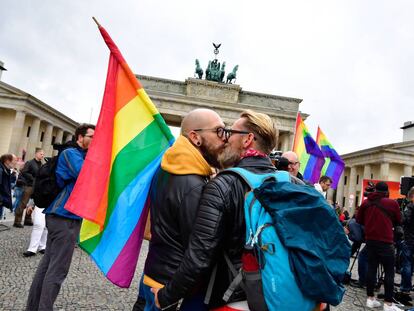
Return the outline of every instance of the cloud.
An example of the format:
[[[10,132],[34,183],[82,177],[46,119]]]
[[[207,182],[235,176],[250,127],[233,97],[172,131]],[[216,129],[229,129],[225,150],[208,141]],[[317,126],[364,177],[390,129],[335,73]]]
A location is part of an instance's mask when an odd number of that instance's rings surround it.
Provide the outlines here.
[[[237,2],[216,0],[205,2],[177,0],[173,1],[149,0],[138,1],[78,0],[59,2],[50,0],[36,1],[25,0],[19,1],[7,0],[2,3],[3,13],[0,22],[0,57],[8,70],[1,79],[29,93],[78,121],[89,121],[92,112],[92,119],[97,120],[104,87],[109,53],[91,17],[96,16],[118,45],[133,71],[137,73],[180,80],[193,75],[194,59],[198,57],[204,69],[213,55],[211,42],[223,43],[219,55],[220,61],[226,61],[228,71],[238,64],[238,83],[246,90],[302,98],[301,111],[311,114],[306,122],[310,130],[315,132],[319,124],[339,152],[344,153],[382,144],[400,141],[402,134],[399,128],[410,116],[414,89],[411,80],[414,70],[412,59],[414,21],[411,16],[414,6],[411,1],[283,1]]]

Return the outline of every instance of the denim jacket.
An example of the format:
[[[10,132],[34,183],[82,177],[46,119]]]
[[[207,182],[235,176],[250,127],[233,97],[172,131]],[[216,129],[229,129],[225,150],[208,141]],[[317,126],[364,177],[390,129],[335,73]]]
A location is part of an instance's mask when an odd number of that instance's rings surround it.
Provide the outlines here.
[[[59,156],[56,171],[56,176],[57,184],[63,189],[48,208],[45,209],[44,214],[52,214],[71,219],[80,219],[82,218],[66,210],[65,205],[73,189],[83,164],[86,154],[86,150],[81,149],[79,146],[75,148],[70,148],[63,150]]]

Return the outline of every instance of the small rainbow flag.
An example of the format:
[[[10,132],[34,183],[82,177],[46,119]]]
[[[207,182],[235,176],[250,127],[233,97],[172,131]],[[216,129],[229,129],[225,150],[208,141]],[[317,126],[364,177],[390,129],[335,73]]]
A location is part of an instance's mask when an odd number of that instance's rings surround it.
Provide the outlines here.
[[[345,164],[341,157],[338,154],[329,141],[326,136],[322,131],[318,125],[317,137],[316,141],[322,152],[325,158],[325,163],[320,174],[328,176],[332,178],[332,183],[331,187],[335,190],[345,166]]]
[[[107,278],[119,287],[129,287],[134,275],[148,212],[147,198],[152,178],[159,166],[163,154],[174,140],[170,130],[129,67],[117,47],[103,27],[98,24],[99,30],[110,51],[109,65],[102,105],[93,140],[74,189],[64,208],[84,218],[80,234],[80,245],[92,258]]]
[[[298,112],[296,123],[296,127],[293,150],[298,156],[300,164],[300,172],[303,176],[305,180],[311,183],[316,183],[319,181],[320,173],[325,161],[324,157],[319,147],[314,140],[310,134],[307,127],[303,121],[299,113]]]

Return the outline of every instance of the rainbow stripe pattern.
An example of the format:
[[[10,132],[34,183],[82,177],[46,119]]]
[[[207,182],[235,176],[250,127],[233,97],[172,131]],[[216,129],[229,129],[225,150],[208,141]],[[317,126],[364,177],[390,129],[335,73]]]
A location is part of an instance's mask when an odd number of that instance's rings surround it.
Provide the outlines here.
[[[329,141],[326,136],[322,131],[318,125],[317,137],[316,141],[322,152],[325,158],[325,163],[320,174],[328,176],[332,178],[332,183],[331,188],[336,189],[338,183],[342,173],[345,167],[345,164],[341,157],[338,154]]]
[[[106,82],[102,105],[93,140],[74,189],[64,208],[84,218],[79,239],[80,245],[92,258],[107,278],[119,287],[129,287],[133,278],[141,245],[148,212],[148,202],[147,198],[152,178],[159,167],[163,153],[172,145],[174,139],[167,125],[122,56],[118,48],[103,27],[98,25],[101,34],[110,51],[110,56]]]
[[[299,113],[298,112],[296,123],[296,127],[293,150],[298,156],[300,164],[300,172],[303,176],[305,180],[311,183],[318,183],[321,171],[325,161],[324,157],[319,147],[314,140],[310,134],[307,127],[303,121]]]

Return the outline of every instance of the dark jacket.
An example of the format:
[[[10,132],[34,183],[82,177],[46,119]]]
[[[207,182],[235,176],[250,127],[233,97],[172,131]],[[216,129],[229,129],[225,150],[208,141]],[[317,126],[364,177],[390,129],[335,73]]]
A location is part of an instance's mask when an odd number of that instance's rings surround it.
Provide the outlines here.
[[[3,206],[11,210],[12,208],[11,184],[11,178],[10,180],[11,174],[10,169],[3,165],[5,164],[0,163],[0,206]]]
[[[401,215],[398,203],[394,200],[387,198],[384,193],[375,192],[369,194],[368,197],[361,205],[356,216],[357,222],[365,227],[365,239],[368,240],[379,241],[391,244],[394,242],[393,235],[393,227],[401,223]],[[392,218],[388,217],[378,206],[379,204],[388,211]]]
[[[198,208],[199,202],[203,188],[207,181],[205,177],[197,175],[174,175],[160,169],[153,181],[150,194],[151,240],[144,270],[145,274],[160,283],[165,284],[171,279],[183,258],[194,223]]]
[[[153,179],[150,191],[151,240],[144,270],[145,276],[161,284],[166,284],[172,277],[183,259],[194,224],[202,191],[212,173],[211,168],[196,148],[184,137],[180,136],[172,147],[167,150],[162,160],[161,167]],[[145,279],[146,285],[152,285]]]
[[[83,149],[74,142],[73,146],[66,149],[59,154],[55,173],[56,175],[56,181],[58,185],[62,190],[60,192],[51,204],[51,205],[44,210],[44,214],[53,214],[62,217],[72,219],[80,220],[80,217],[65,209],[65,205],[69,198],[82,168],[87,151]]]
[[[404,239],[406,243],[410,245],[414,245],[414,203],[410,203],[405,206],[405,207],[403,211],[402,218],[403,227],[404,231]]]
[[[225,261],[223,253],[226,252],[237,271],[241,266],[241,257],[246,237],[245,228],[244,207],[245,195],[249,188],[247,184],[237,175],[230,172],[220,174],[206,185],[200,203],[199,209],[190,242],[182,262],[172,279],[158,294],[159,302],[163,308],[176,302],[181,298],[190,295],[192,290],[198,283],[208,281],[210,277],[210,271],[217,263],[217,272],[210,302],[210,308],[224,305],[223,296],[233,278]],[[256,173],[267,173],[276,171],[269,158],[255,157],[249,157],[241,160],[237,166]],[[231,301],[238,301],[246,299],[243,292],[239,290],[233,294]]]
[[[32,187],[34,182],[34,180],[42,164],[42,162],[35,159],[26,162],[18,177],[17,181],[16,186],[20,187],[25,186]]]

